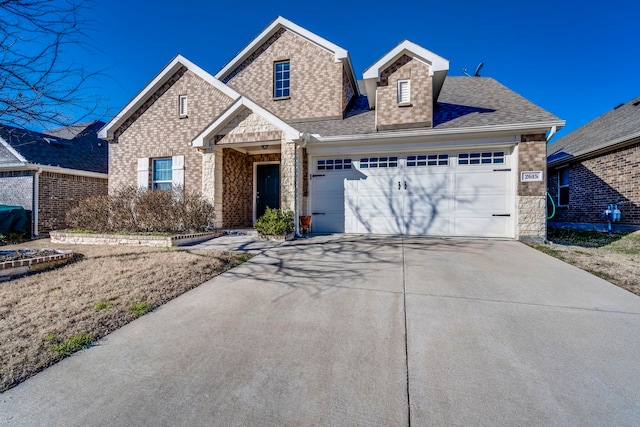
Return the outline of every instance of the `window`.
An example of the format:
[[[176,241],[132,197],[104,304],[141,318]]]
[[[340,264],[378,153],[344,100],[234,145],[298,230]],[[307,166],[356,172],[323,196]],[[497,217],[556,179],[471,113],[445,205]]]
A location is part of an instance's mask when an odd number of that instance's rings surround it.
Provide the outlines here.
[[[172,158],[159,158],[152,160],[152,189],[167,190],[172,190]]]
[[[187,95],[180,95],[179,98],[178,102],[179,106],[179,116],[182,117],[186,117],[187,115]]]
[[[360,158],[360,169],[386,168],[394,168],[398,167],[398,157],[373,157],[369,158]]]
[[[397,85],[397,100],[398,104],[410,104],[410,80],[406,79],[404,80],[398,80]]]
[[[505,164],[505,153],[501,151],[499,152],[490,152],[462,153],[458,154],[458,165],[469,165],[492,164]]]
[[[407,156],[406,166],[409,167],[434,166],[449,166],[449,154],[431,154],[429,155]]]
[[[290,61],[283,61],[281,62],[276,62],[274,65],[274,98],[290,97]]]
[[[321,171],[328,170],[346,170],[352,168],[352,163],[351,159],[329,159],[325,160],[317,160],[317,171],[323,170]]]
[[[558,170],[558,206],[569,206],[569,169],[570,168],[566,167]]]

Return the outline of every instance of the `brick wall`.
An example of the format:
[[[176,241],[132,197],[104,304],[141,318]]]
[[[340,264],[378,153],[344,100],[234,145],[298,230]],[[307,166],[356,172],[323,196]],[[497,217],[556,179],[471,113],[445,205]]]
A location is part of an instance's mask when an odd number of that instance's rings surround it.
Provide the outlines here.
[[[378,130],[383,130],[404,128],[427,127],[432,127],[433,103],[433,94],[432,79],[429,75],[429,66],[404,55],[380,73],[380,80],[377,85],[376,116]],[[397,83],[399,79],[410,79],[410,106],[399,106],[397,99]]]
[[[566,222],[607,223],[601,216],[608,204],[626,201],[618,206],[621,211],[621,224],[640,225],[640,159],[640,142],[628,147],[619,149],[606,154],[569,165],[569,207],[557,207],[557,212],[552,221]],[[558,169],[552,167],[549,171],[548,189],[556,204],[558,203]]]
[[[106,194],[108,186],[107,179],[93,178],[62,174],[43,172],[39,178],[38,213],[38,225],[40,233],[45,233],[53,230],[66,228],[66,213],[81,201],[93,195]]]
[[[297,120],[313,118],[335,118],[342,117],[345,107],[346,96],[343,86],[344,75],[342,62],[336,62],[334,55],[290,31],[283,28],[278,31],[223,80],[231,87],[250,98],[255,102],[284,120]],[[290,60],[290,98],[274,100],[273,94],[274,62]]]
[[[34,172],[30,171],[18,171],[14,172],[0,172],[0,204],[9,205],[20,206],[27,210],[33,210],[33,176]]]
[[[140,108],[115,134],[116,138],[109,146],[109,168],[110,174],[109,191],[112,192],[123,186],[137,184],[137,159],[144,157],[163,157],[185,155],[185,186],[187,190],[202,191],[203,156],[188,144],[232,103],[231,99],[192,72],[183,67]],[[178,95],[188,95],[188,118],[180,118],[178,112]]]
[[[518,164],[516,172],[517,182],[517,234],[520,239],[546,240],[546,139],[544,133],[534,135],[523,135],[518,146]],[[523,171],[543,171],[543,182],[521,182],[519,174]]]

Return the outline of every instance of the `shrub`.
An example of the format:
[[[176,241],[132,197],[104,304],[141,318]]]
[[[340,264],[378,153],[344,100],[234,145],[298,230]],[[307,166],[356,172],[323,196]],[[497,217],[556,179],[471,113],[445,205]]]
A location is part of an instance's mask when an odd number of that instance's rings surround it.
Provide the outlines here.
[[[284,211],[280,209],[275,209],[267,208],[263,216],[258,219],[253,227],[261,234],[266,235],[285,235],[294,231],[294,215],[292,211]]]
[[[107,196],[93,196],[81,202],[67,214],[67,225],[73,229],[88,230],[96,232],[123,232],[136,233],[141,232],[164,233],[173,233],[202,231],[208,228],[213,219],[214,209],[212,205],[200,197],[197,193],[185,191],[181,188],[177,188],[172,191],[150,190],[139,190],[132,186],[119,189],[115,194]]]

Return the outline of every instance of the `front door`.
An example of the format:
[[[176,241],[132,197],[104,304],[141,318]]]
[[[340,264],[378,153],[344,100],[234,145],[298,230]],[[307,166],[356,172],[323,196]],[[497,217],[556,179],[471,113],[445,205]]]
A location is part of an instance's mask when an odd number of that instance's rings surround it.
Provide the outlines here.
[[[280,206],[280,191],[279,168],[279,164],[264,164],[256,166],[256,219],[260,218],[265,212],[267,207],[278,209]]]

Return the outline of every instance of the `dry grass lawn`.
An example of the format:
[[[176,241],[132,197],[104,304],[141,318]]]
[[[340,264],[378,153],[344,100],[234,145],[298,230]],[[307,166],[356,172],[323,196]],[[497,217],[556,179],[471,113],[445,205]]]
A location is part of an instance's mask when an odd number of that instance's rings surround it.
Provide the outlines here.
[[[624,235],[619,234],[609,235],[605,233],[594,231],[559,229],[549,228],[548,239],[554,244],[532,245],[537,249],[591,273],[633,293],[640,296],[640,231]]]
[[[39,371],[151,310],[206,281],[224,271],[247,260],[251,256],[243,253],[191,250],[187,248],[155,248],[119,246],[53,245],[47,240],[4,246],[1,249],[43,247],[73,250],[76,255],[71,263],[55,269],[0,283],[0,393]]]

